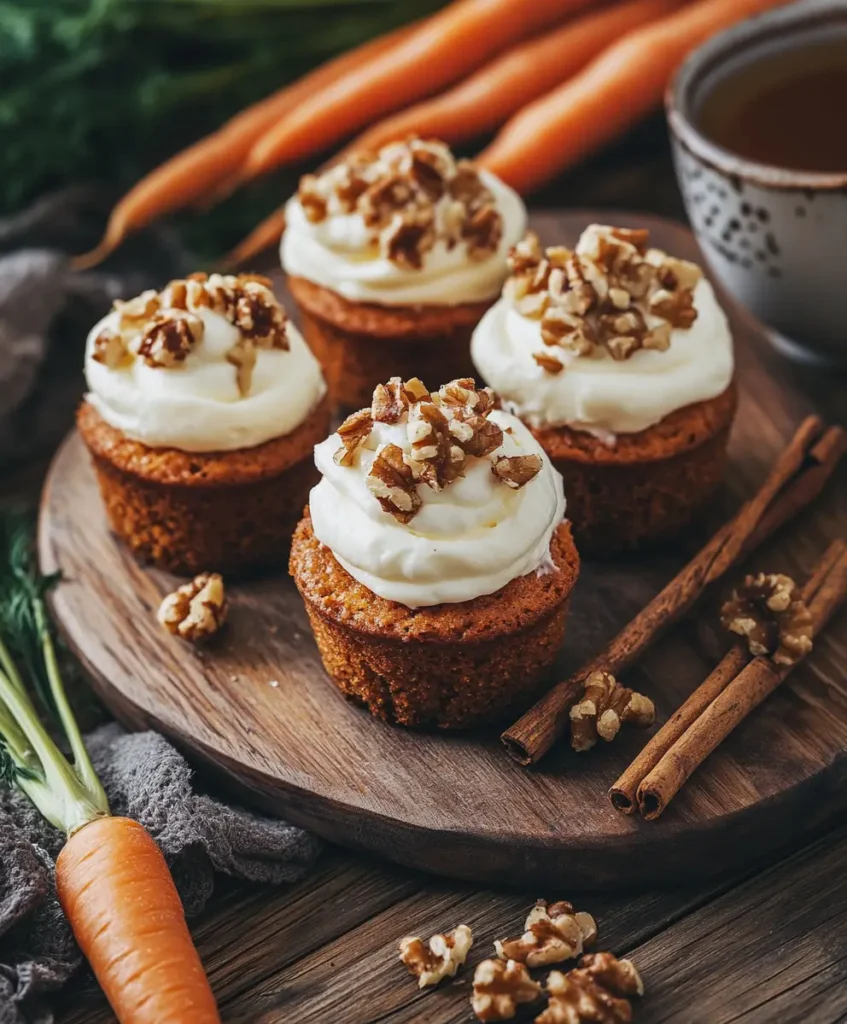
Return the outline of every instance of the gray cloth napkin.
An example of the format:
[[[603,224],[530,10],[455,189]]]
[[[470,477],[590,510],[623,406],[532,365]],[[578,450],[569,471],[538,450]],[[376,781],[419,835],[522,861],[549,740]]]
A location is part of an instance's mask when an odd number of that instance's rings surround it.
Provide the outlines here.
[[[188,916],[198,913],[212,894],[216,870],[244,880],[274,884],[292,882],[303,875],[319,853],[319,842],[298,828],[226,805],[193,789],[190,770],[184,759],[162,736],[152,732],[129,734],[113,723],[101,727],[86,738],[95,768],[105,786],[112,812],[139,820],[159,843],[170,866]],[[0,1024],[47,1024],[52,1019],[43,999],[63,985],[83,962],[55,896],[53,866],[64,837],[44,821],[29,803],[15,791],[0,790]]]

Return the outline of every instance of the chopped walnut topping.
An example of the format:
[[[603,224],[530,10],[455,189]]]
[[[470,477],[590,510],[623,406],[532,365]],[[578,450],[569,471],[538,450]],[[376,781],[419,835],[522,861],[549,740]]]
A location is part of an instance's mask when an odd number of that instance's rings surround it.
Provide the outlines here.
[[[504,224],[492,194],[469,161],[456,161],[446,144],[413,138],[389,144],[376,153],[357,153],[319,175],[306,175],[301,181],[297,196],[309,222],[318,223],[335,213],[359,213],[370,232],[370,241],[388,259],[402,268],[421,269],[425,256],[441,240],[449,249],[464,243],[470,260],[485,260],[499,249]]]
[[[583,951],[585,945],[590,945],[596,937],[597,932],[596,923],[590,914],[575,911],[568,901],[558,901],[548,905],[546,901],[537,902],[525,921],[525,933],[518,938],[495,941],[495,949],[500,959],[509,959],[524,963],[533,968],[559,962],[579,956]]]
[[[495,476],[514,489],[519,489],[532,480],[540,471],[543,465],[541,457],[535,454],[523,456],[495,456],[492,462],[492,470]]]
[[[120,350],[116,342],[96,339],[92,357],[115,368],[135,353],[152,367],[172,368],[182,362],[204,335],[204,324],[198,313],[206,308],[225,317],[239,332],[239,339],[224,357],[236,368],[236,379],[241,396],[249,395],[258,348],[288,350],[287,318],[284,310],[274,296],[268,279],[255,274],[228,275],[197,273],[185,279],[172,280],[160,293],[148,291],[128,302],[116,302],[117,326],[115,333],[124,343],[125,351]]]
[[[384,510],[392,515],[401,523],[408,523],[421,507],[421,499],[417,491],[417,484],[412,470],[404,460],[403,450],[395,444],[386,444],[379,451],[374,459],[366,480],[369,489],[377,499]]]
[[[784,574],[747,575],[742,586],[736,589],[722,607],[721,619],[725,628],[746,638],[751,653],[758,656],[767,655],[778,665],[793,665],[812,650],[813,625],[810,613],[794,581]]]
[[[216,633],[225,622],[228,610],[222,577],[218,574],[205,572],[166,596],[162,601],[157,613],[158,622],[174,635],[193,643],[204,640]]]
[[[571,742],[574,749],[579,752],[587,751],[595,745],[599,737],[608,743],[614,739],[624,722],[643,728],[651,726],[655,719],[654,705],[648,698],[620,685],[610,673],[595,670],[586,678],[582,699],[570,709]]]
[[[467,925],[461,925],[449,932],[432,936],[426,944],[419,937],[406,937],[400,941],[400,958],[411,974],[419,978],[419,988],[436,985],[445,977],[454,977],[459,969],[465,962],[473,941],[472,931]]]
[[[557,359],[544,353],[533,353],[533,358],[538,365],[548,373],[555,375],[561,373],[564,368],[564,364]]]
[[[530,977],[524,964],[511,960],[495,960],[489,959],[480,963],[474,973],[471,1003],[473,1011],[479,1020],[485,1022],[493,1022],[511,1019],[515,1015],[518,1005],[535,1001],[541,995],[541,986]]]
[[[465,454],[462,448],[455,442],[448,419],[438,406],[432,403],[419,402],[409,409],[407,424],[407,433],[411,446],[409,464],[416,478],[427,484],[435,491],[440,491],[448,484],[462,475],[465,464]]]
[[[94,340],[91,356],[94,361],[104,364],[111,369],[115,369],[132,358],[125,340],[121,334],[109,328],[103,328]]]
[[[547,346],[558,346],[576,356],[588,356],[603,349],[616,360],[629,359],[638,349],[668,350],[673,328],[689,329],[697,318],[692,294],[702,274],[697,265],[670,257],[656,249],[647,250],[648,232],[593,225],[584,231],[574,252],[561,247],[543,249],[536,235],[530,234],[510,252],[509,262],[512,273],[505,290],[523,316],[540,320],[542,340]],[[556,364],[566,365],[545,353],[534,354],[535,361],[548,372],[559,373]]]
[[[384,510],[407,524],[421,507],[422,500],[417,488],[420,483],[438,492],[463,475],[470,459],[490,458],[494,475],[507,486],[518,489],[531,480],[542,468],[542,458],[537,454],[512,456],[494,454],[504,443],[504,429],[488,418],[497,402],[490,388],[478,389],[473,379],[464,378],[451,381],[432,394],[419,379],[393,378],[375,388],[371,407],[350,416],[338,430],[343,445],[332,455],[336,464],[347,468],[355,465],[355,453],[369,439],[376,423],[405,425],[408,447],[392,443],[383,446],[374,461],[367,478],[368,487],[380,502]]]
[[[171,368],[184,361],[196,343],[202,339],[204,328],[202,320],[192,314],[175,310],[157,313],[144,329],[138,349],[138,355],[151,367]]]
[[[547,979],[548,1006],[535,1020],[535,1024],[628,1024],[632,1019],[632,1008],[628,997],[643,995],[643,983],[632,961],[618,959],[608,952],[584,955],[579,966],[566,973],[552,971]]]
[[[356,451],[369,438],[373,425],[371,410],[363,409],[350,415],[339,427],[337,432],[342,441],[342,448],[338,449],[333,456],[334,462],[338,465],[348,467],[354,465]]]

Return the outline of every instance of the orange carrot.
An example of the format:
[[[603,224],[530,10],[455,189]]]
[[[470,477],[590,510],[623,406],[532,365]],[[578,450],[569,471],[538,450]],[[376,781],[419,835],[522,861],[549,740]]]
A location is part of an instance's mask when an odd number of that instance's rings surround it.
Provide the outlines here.
[[[525,194],[548,182],[580,158],[615,137],[660,104],[669,80],[688,52],[717,32],[745,18],[788,2],[784,0],[700,0],[692,6],[630,33],[610,47],[576,77],[522,109],[505,126],[477,162]]]
[[[160,848],[139,823],[122,817],[97,818],[72,835],[55,862],[58,897],[79,945],[90,964],[118,1019],[125,1024],[213,1024],[220,1020],[212,993],[186,924],[180,900]]]
[[[112,212],[104,237],[95,249],[72,260],[72,269],[83,270],[99,264],[131,233],[141,229],[162,216],[216,190],[218,200],[225,195],[220,183],[237,184],[237,171],[253,143],[282,116],[317,91],[404,41],[422,23],[418,22],[403,27],[360,46],[324,64],[295,83],[254,104],[234,117],[214,133],[201,139],[165,162],[143,178],[119,201]]]
[[[450,144],[462,142],[496,129],[518,110],[572,76],[624,33],[671,12],[688,0],[631,0],[613,7],[585,15],[551,32],[514,47],[450,90],[387,118],[361,134],[345,151],[376,150],[387,143],[413,135],[438,138]]]
[[[512,44],[562,20],[566,15],[596,0],[459,0],[433,16],[397,47],[319,90],[255,142],[243,166],[245,181],[286,163],[302,159],[325,149],[379,117],[447,86]]]
[[[262,252],[277,244],[285,228],[285,206],[277,209],[262,221],[240,242],[235,246],[221,262],[222,269],[228,269],[242,266]]]

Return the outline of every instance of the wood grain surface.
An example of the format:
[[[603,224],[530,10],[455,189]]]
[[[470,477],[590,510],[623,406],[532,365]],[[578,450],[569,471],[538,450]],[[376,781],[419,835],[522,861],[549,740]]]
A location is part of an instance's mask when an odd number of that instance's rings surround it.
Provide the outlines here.
[[[518,768],[503,753],[495,735],[437,735],[393,729],[344,702],[323,674],[298,596],[289,579],[273,578],[231,585],[232,619],[218,643],[199,653],[160,631],[154,607],[176,581],[163,573],[140,568],[109,534],[82,443],[72,435],[57,456],[43,496],[39,549],[44,570],[61,569],[65,577],[52,602],[59,624],[111,710],[129,726],[153,725],[169,735],[226,785],[255,804],[349,847],[372,851],[414,867],[475,881],[615,886],[715,876],[768,857],[820,829],[847,805],[847,695],[842,678],[847,629],[841,617],[786,686],[755,713],[701,769],[661,820],[649,824],[620,816],[609,805],[604,792],[636,752],[644,737],[633,731],[581,758],[562,747],[532,772]],[[715,523],[753,489],[801,416],[814,407],[829,414],[839,407],[837,385],[816,384],[813,395],[804,373],[780,365],[753,326],[734,313],[742,397],[727,488],[713,508]],[[585,566],[574,598],[569,637],[556,671],[566,673],[598,648],[649,599],[683,562],[687,552],[670,548],[636,559]],[[700,683],[728,644],[715,625],[718,594],[713,594],[648,654],[626,681],[655,698],[660,722]],[[804,576],[828,540],[845,532],[844,474],[816,506],[749,561],[752,567]],[[577,211],[535,217],[535,226],[547,241],[571,242],[591,218],[652,227],[654,242],[680,256],[698,257],[686,229],[654,218]],[[703,538],[691,536],[685,546],[688,553]]]

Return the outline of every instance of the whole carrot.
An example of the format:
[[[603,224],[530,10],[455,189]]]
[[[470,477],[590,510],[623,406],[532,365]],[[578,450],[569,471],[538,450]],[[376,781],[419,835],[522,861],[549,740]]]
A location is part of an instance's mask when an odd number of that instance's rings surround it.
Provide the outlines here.
[[[453,88],[431,99],[425,100],[381,121],[361,134],[345,151],[376,150],[387,143],[414,134],[423,137],[436,137],[448,143],[459,143],[494,130],[528,103],[568,79],[624,33],[671,12],[680,7],[687,0],[630,0],[605,9],[584,15],[551,32],[514,47]]]
[[[220,1021],[215,1002],[185,921],[183,909],[163,855],[151,837],[137,822],[121,817],[103,817],[90,822],[72,835],[56,861],[56,882],[59,899],[77,941],[119,1019],[137,1024],[161,1024],[167,1020],[181,1024]]]
[[[246,181],[286,163],[302,159],[325,149],[379,117],[447,86],[512,44],[546,28],[594,0],[484,0],[459,0],[432,17],[398,46],[314,93],[255,143],[244,162],[243,176]]]
[[[112,212],[103,238],[95,249],[74,259],[71,267],[78,270],[88,269],[100,263],[130,234],[143,228],[166,214],[182,208],[217,189],[217,199],[223,198],[222,182],[236,182],[236,174],[252,144],[284,115],[317,91],[361,65],[369,62],[406,39],[420,22],[396,30],[360,46],[324,64],[295,83],[283,88],[239,113],[214,133],[201,139],[162,164],[139,181],[117,204]]]
[[[717,32],[745,18],[783,4],[788,0],[701,0],[689,7],[630,33],[610,47],[573,79],[522,109],[505,126],[477,161],[525,195],[546,183],[589,152],[612,139],[660,104],[667,84],[688,52]]]
[[[182,905],[160,849],[139,823],[110,815],[106,794],[95,772],[64,690],[43,597],[51,581],[39,576],[31,557],[31,533],[27,521],[8,513],[0,519],[0,782],[15,784],[29,798],[48,821],[69,836],[56,862],[56,883],[59,900],[77,940],[121,1024],[220,1024],[212,993],[185,921]],[[41,721],[29,691],[40,683],[47,695],[44,703],[65,735],[72,759],[64,756]],[[26,666],[26,680],[18,664]]]
[[[259,254],[274,245],[278,244],[285,227],[285,207],[282,206],[273,211],[270,215],[260,222],[251,232],[228,253],[221,264],[224,269],[242,266]]]

